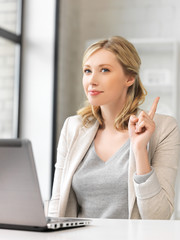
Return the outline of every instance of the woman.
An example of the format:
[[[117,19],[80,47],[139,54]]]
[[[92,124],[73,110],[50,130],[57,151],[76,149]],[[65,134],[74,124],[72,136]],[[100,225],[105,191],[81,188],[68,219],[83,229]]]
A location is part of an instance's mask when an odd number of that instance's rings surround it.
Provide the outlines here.
[[[67,119],[62,129],[58,146],[58,152],[52,196],[49,209],[49,215],[55,217],[67,217],[114,218],[169,219],[173,213],[174,205],[174,189],[179,153],[180,141],[178,128],[175,119],[169,116],[155,114],[159,98],[156,98],[149,113],[140,110],[139,106],[145,99],[146,92],[139,77],[140,59],[133,45],[121,37],[114,37],[110,39],[100,41],[90,46],[85,52],[83,62],[83,87],[89,103],[78,111],[78,115]]]

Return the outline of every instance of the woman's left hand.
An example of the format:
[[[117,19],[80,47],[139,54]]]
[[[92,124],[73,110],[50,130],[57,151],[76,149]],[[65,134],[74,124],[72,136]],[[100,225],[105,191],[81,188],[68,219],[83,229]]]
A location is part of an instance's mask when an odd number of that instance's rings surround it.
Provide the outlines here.
[[[155,129],[155,124],[153,120],[157,107],[158,103],[160,98],[158,96],[154,101],[149,113],[142,111],[141,112],[137,118],[135,115],[131,115],[128,126],[129,135],[133,148],[133,149],[137,149],[142,148],[140,149],[146,148],[149,141]]]

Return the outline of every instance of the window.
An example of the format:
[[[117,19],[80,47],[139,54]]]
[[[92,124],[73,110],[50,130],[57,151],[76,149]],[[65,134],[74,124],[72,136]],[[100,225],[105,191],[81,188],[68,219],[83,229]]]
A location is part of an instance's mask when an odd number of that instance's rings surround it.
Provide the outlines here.
[[[19,136],[19,104],[20,100],[21,66],[22,39],[22,18],[23,0],[0,0],[0,138],[15,138]]]

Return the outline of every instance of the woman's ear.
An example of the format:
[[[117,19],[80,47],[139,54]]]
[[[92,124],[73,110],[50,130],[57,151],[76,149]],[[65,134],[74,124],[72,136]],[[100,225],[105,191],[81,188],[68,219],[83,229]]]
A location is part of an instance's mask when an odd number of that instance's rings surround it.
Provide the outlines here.
[[[129,76],[127,79],[127,87],[129,87],[133,85],[135,81],[135,77],[133,76]]]

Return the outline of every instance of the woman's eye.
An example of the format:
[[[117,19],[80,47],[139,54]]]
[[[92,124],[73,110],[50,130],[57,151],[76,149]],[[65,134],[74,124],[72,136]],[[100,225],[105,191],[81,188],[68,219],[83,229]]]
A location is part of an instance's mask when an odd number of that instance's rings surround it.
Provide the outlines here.
[[[109,69],[105,68],[104,69],[103,67],[102,72],[109,72]]]
[[[85,74],[91,73],[91,70],[89,69],[84,69],[84,73],[87,73]]]

